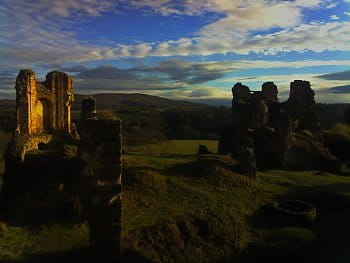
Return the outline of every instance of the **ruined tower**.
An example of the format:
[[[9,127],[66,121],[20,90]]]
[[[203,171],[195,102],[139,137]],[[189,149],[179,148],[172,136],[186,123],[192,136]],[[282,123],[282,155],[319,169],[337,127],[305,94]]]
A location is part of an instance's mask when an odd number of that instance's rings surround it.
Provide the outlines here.
[[[24,69],[19,72],[16,81],[16,117],[15,136],[23,138],[26,138],[23,146],[25,151],[36,149],[39,143],[47,143],[55,137],[69,136],[72,130],[71,117],[71,106],[74,100],[73,95],[72,78],[63,72],[52,71],[46,75],[46,80],[42,82],[36,81],[35,74],[31,69]]]
[[[96,100],[90,96],[83,100],[79,132],[75,132],[70,113],[73,100],[72,79],[67,74],[55,71],[47,74],[45,82],[37,82],[33,70],[21,70],[16,81],[16,128],[6,150],[5,161],[5,170],[0,197],[0,206],[2,214],[7,220],[39,223],[58,218],[68,218],[75,221],[87,220],[89,227],[90,248],[97,261],[104,262],[119,262],[120,258],[121,208],[122,138],[121,140],[122,122],[116,118],[100,119],[96,118]],[[39,147],[43,142],[45,147]]]
[[[88,119],[96,119],[96,100],[94,97],[90,96],[89,96],[82,101],[81,106],[81,119],[85,120]]]
[[[82,102],[81,123],[79,132],[80,136],[80,141],[78,145],[78,157],[82,162],[83,166],[81,172],[83,178],[91,178],[89,186],[89,196],[94,200],[89,208],[90,212],[88,217],[90,245],[93,256],[104,262],[119,262],[120,256],[121,211],[121,171],[122,165],[121,161],[122,147],[121,131],[122,127],[121,120],[116,118],[108,119],[100,119],[96,118],[96,100],[92,97],[87,97]]]
[[[306,81],[298,80],[294,80],[294,81],[290,83],[290,90],[289,101],[297,101],[302,103],[306,105],[310,105],[315,104],[315,100],[314,98],[315,94],[313,90],[312,91],[310,82]]]
[[[70,109],[73,101],[72,78],[62,72],[53,71],[47,74],[44,82],[37,82],[33,70],[21,70],[18,75],[16,81],[16,132],[23,135],[41,134],[70,133],[71,129],[71,118]]]
[[[250,91],[249,87],[241,84],[242,83],[236,83],[232,89],[232,97],[233,95],[231,113],[232,118],[232,122],[235,127],[241,129],[258,129],[266,126],[268,119],[268,108],[267,104],[262,95],[262,91]]]
[[[264,99],[268,102],[272,101],[274,102],[278,102],[278,96],[277,98],[278,92],[278,90],[276,85],[272,82],[265,82],[262,86],[262,95]]]
[[[245,174],[254,175],[257,166],[270,166],[308,168],[322,168],[338,173],[342,173],[342,164],[336,157],[331,155],[324,145],[322,131],[314,106],[315,102],[315,94],[311,87],[310,82],[301,80],[294,80],[290,86],[290,95],[288,101],[280,103],[277,96],[278,92],[277,87],[273,82],[265,82],[262,86],[262,91],[250,91],[249,87],[237,82],[232,89],[232,96],[231,123],[221,137],[218,144],[218,154],[230,154],[239,161],[242,170]]]
[[[73,102],[73,97],[72,78],[64,73],[55,71],[51,72],[46,75],[46,80],[42,82],[36,80],[34,72],[28,68],[20,71],[17,77],[15,86],[16,92],[15,129],[7,147],[5,154],[5,171],[3,177],[3,183],[1,193],[1,199],[10,207],[15,207],[15,217],[19,217],[19,211],[33,210],[28,208],[28,204],[34,203],[23,197],[25,192],[29,192],[38,199],[38,204],[51,196],[56,195],[43,189],[41,196],[29,189],[36,186],[31,177],[31,172],[40,178],[40,171],[33,172],[32,167],[39,167],[46,164],[39,159],[35,159],[31,150],[47,148],[48,143],[55,140],[62,146],[71,141],[65,139],[74,139],[71,135],[72,126],[71,121],[71,106]],[[60,162],[57,154],[55,160],[51,160],[53,165],[38,170],[45,172],[42,176],[44,178],[50,177],[46,173],[53,174],[60,169],[52,168]],[[63,162],[62,167],[68,165]]]
[[[290,93],[288,101],[285,103],[287,111],[293,119],[297,120],[298,125],[296,126],[300,130],[310,130],[316,134],[320,133],[321,129],[320,123],[313,107],[315,104],[315,93],[311,87],[310,82],[306,81],[299,80],[295,80],[290,83]]]

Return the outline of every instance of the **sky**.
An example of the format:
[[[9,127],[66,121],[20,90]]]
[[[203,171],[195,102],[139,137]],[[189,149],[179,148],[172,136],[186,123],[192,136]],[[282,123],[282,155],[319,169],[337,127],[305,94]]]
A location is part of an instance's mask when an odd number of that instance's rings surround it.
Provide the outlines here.
[[[350,102],[350,0],[145,0],[0,0],[0,98],[15,98],[15,78],[21,68],[33,68],[38,80],[44,80],[47,73],[53,70],[63,71],[74,77],[74,92],[88,94],[107,92],[142,93],[174,99],[205,100],[219,101],[231,99],[231,87],[237,82],[242,82],[253,90],[259,90],[264,82],[273,80],[278,87],[281,101],[288,98],[290,82],[296,79],[309,80],[316,93],[316,101],[325,103]]]

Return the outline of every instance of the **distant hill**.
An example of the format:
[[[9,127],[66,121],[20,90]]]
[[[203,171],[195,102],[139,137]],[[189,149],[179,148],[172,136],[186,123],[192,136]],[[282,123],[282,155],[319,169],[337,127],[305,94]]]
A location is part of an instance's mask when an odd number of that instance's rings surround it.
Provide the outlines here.
[[[14,108],[16,104],[15,100],[7,99],[3,99],[1,100],[0,101],[0,110],[9,110],[14,109]]]
[[[225,128],[230,117],[230,108],[213,106],[205,104],[186,101],[168,99],[139,93],[133,94],[104,93],[91,95],[96,98],[98,117],[109,117],[114,115],[123,120],[123,135],[124,143],[130,145],[147,143],[174,138],[209,139],[218,139],[221,133]],[[11,132],[14,128],[14,118],[15,100],[0,100],[0,129]],[[75,94],[75,100],[72,108],[73,110],[72,119],[79,127],[81,102],[88,95]]]
[[[97,109],[100,117],[117,116],[122,119],[123,123],[124,141],[131,145],[148,143],[166,139],[218,139],[226,128],[230,121],[231,116],[230,107],[230,99],[224,100],[197,100],[194,102],[168,99],[155,96],[137,93],[133,94],[113,93],[105,93],[101,94],[91,94],[97,99]],[[324,128],[335,123],[344,121],[343,112],[350,107],[350,104],[318,104],[314,107]],[[14,117],[15,100],[0,100],[0,130],[12,131],[14,126]],[[73,121],[78,125],[80,118],[81,101],[88,95],[75,94],[75,101],[73,105]],[[217,106],[212,104],[223,105],[227,107]]]
[[[149,95],[138,93],[131,94],[117,93],[103,93],[99,94],[91,94],[95,99],[96,97],[97,109],[118,109],[121,105],[126,106],[145,107],[155,109],[159,109],[180,108],[196,108],[206,106],[208,106],[202,103],[196,103],[188,101],[176,100],[168,99],[156,96]],[[80,106],[82,101],[88,95],[75,94],[75,100],[73,106],[73,110],[80,110]]]
[[[97,101],[97,109],[117,109],[121,106],[128,106],[145,107],[153,109],[185,108],[198,108],[208,106],[204,103],[199,103],[187,101],[177,100],[168,99],[156,96],[149,95],[138,93],[131,94],[117,93],[103,93],[99,94],[91,94]],[[7,99],[2,99],[0,102],[0,110],[10,110],[14,109],[15,105],[15,100]],[[89,95],[82,94],[74,94],[74,103],[72,109],[75,110],[80,110],[80,106],[83,99]]]

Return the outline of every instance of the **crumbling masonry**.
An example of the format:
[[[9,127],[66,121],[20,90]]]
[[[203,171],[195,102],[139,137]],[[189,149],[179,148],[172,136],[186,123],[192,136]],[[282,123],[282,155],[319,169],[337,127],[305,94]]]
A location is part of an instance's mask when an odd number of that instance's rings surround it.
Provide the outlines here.
[[[35,149],[40,141],[47,142],[52,140],[52,136],[69,135],[71,132],[71,106],[74,100],[72,85],[72,78],[65,73],[54,71],[47,74],[45,82],[40,82],[36,81],[34,72],[31,70],[21,70],[16,81],[16,128],[15,133],[20,136],[28,137],[28,141],[26,144],[26,150],[30,150]]]
[[[231,122],[228,128],[224,133],[219,142],[218,151],[219,154],[230,154],[240,162],[243,172],[247,174],[255,176],[257,172],[257,167],[266,166],[270,166],[327,169],[337,172],[341,171],[342,164],[333,156],[329,152],[323,145],[322,132],[320,124],[313,107],[315,103],[314,93],[309,82],[298,80],[291,83],[289,99],[285,102],[279,103],[277,95],[278,93],[277,86],[272,82],[263,83],[261,91],[250,91],[249,87],[238,83],[233,86],[232,90],[233,100],[232,98]],[[307,145],[307,149],[305,151],[301,148]]]
[[[93,179],[90,184],[91,190],[89,194],[92,196],[91,211],[88,217],[90,236],[90,244],[94,256],[98,259],[104,259],[104,262],[118,262],[120,253],[121,210],[121,121],[118,119],[96,119],[96,102],[94,98],[88,97],[82,101],[82,105],[80,137],[81,138],[78,147],[78,157],[82,162],[82,177]]]
[[[96,114],[96,101],[91,96],[83,100],[80,124],[78,132],[71,120],[71,106],[74,99],[73,95],[72,78],[64,73],[55,71],[48,73],[44,82],[37,82],[33,70],[21,70],[17,77],[16,84],[16,128],[7,149],[5,159],[5,172],[3,178],[3,186],[1,192],[1,204],[2,214],[6,221],[16,224],[37,223],[60,219],[81,221],[87,220],[89,227],[89,235],[91,251],[97,257],[99,262],[118,262],[120,255],[121,189],[121,121],[117,119],[97,119]]]

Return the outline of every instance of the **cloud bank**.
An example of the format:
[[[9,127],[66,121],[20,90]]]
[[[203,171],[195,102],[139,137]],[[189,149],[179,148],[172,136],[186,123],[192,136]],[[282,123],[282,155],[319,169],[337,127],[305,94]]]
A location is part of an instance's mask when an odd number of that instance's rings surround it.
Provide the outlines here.
[[[311,50],[315,52],[321,52],[327,50],[340,50],[345,51],[350,49],[350,22],[346,21],[303,23],[303,10],[326,8],[328,1],[308,0],[281,1],[273,0],[209,0],[197,1],[185,0],[181,1],[161,0],[132,1],[120,0],[109,1],[83,0],[72,1],[68,0],[52,1],[36,0],[31,1],[13,0],[4,0],[0,5],[0,18],[2,22],[0,26],[0,55],[3,61],[3,66],[16,65],[20,66],[24,65],[89,61],[114,59],[126,57],[142,57],[157,56],[161,57],[178,56],[224,54],[231,52],[239,54],[259,53],[266,54],[275,54],[279,52],[286,52]],[[187,16],[204,15],[209,12],[215,12],[222,15],[217,20],[203,27],[197,32],[193,32],[193,37],[125,45],[115,42],[111,44],[99,45],[77,39],[75,25],[79,22],[111,12],[117,15],[129,9],[134,9],[166,16]],[[267,31],[259,33],[255,31]],[[273,33],[268,31],[274,29]]]

